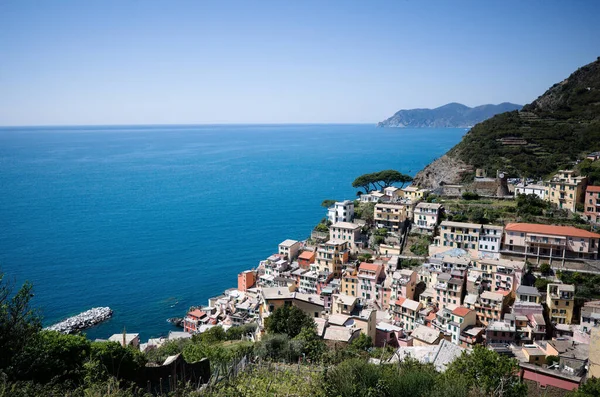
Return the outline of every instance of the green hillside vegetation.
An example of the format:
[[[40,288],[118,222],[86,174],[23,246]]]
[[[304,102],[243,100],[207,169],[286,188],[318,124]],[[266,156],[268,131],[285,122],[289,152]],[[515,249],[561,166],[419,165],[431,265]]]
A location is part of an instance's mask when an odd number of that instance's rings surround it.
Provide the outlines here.
[[[561,168],[573,166],[573,162],[584,157],[587,153],[600,150],[600,58],[594,62],[580,68],[564,81],[553,86],[535,101],[523,107],[522,111],[515,111],[499,114],[473,127],[465,136],[448,154],[459,158],[475,168],[484,168],[491,176],[498,170],[503,170],[511,176],[545,177]],[[517,138],[522,140],[505,145],[500,139]],[[600,171],[595,181],[600,184]]]

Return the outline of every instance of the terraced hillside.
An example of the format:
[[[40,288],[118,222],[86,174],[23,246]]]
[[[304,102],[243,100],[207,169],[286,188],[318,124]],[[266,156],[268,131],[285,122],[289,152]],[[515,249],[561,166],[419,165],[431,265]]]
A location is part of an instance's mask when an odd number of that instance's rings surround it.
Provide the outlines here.
[[[502,113],[474,126],[457,145],[448,152],[447,156],[457,162],[463,163],[465,172],[457,174],[453,180],[445,180],[447,172],[442,164],[432,163],[416,176],[415,181],[423,186],[436,187],[442,179],[446,183],[457,183],[471,178],[476,167],[486,169],[490,175],[495,175],[496,170],[502,170],[512,176],[543,177],[563,167],[571,166],[574,161],[582,158],[587,153],[600,150],[600,57],[596,61],[580,68],[565,80],[554,85],[532,103],[524,106],[522,110]]]

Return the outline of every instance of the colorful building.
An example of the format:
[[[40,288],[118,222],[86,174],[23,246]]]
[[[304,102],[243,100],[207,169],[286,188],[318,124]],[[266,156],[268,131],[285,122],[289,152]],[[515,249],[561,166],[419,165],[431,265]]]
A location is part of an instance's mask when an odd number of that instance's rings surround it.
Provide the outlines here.
[[[254,287],[256,284],[256,272],[252,270],[248,270],[242,272],[238,274],[238,288],[236,288],[240,291],[245,292],[250,288]]]
[[[549,313],[549,317],[552,323],[557,324],[571,324],[573,316],[573,311],[575,303],[574,297],[575,289],[573,285],[551,283],[547,285],[546,303]]]
[[[572,212],[576,212],[576,204],[583,202],[587,180],[586,177],[580,176],[574,176],[574,170],[560,170],[549,180],[545,184],[548,190],[546,198],[548,200],[559,208],[563,209],[567,209]]]
[[[587,219],[589,221],[593,223],[600,224],[600,186],[587,186],[584,202],[584,215]]]

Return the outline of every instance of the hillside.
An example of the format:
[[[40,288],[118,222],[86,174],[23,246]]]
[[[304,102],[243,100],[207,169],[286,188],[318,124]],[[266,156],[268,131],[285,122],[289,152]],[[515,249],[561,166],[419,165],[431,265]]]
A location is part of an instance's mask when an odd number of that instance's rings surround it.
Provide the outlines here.
[[[458,183],[473,176],[474,168],[485,168],[490,175],[495,175],[496,170],[503,170],[511,176],[544,177],[562,167],[572,166],[574,161],[581,158],[587,153],[600,150],[600,57],[597,60],[580,68],[563,81],[554,85],[530,104],[524,106],[522,110],[499,114],[474,126],[455,147],[444,156],[461,165],[462,172],[456,172],[452,178],[448,178],[447,161],[436,160],[416,175],[414,183],[429,187],[437,187],[441,181],[448,183]]]
[[[502,103],[498,105],[487,104],[471,108],[462,104],[456,103],[450,103],[434,109],[415,109],[401,110],[397,112],[391,117],[383,121],[378,123],[378,127],[408,127],[455,128],[470,127],[497,114],[509,111],[521,109],[521,105],[509,103]]]

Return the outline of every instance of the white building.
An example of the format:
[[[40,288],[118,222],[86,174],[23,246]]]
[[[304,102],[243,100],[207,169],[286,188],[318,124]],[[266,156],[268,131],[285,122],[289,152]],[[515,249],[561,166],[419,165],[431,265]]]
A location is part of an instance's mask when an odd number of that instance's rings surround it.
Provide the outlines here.
[[[278,251],[279,255],[284,255],[290,262],[297,258],[300,249],[302,245],[299,241],[288,239],[279,244]]]
[[[503,226],[486,225],[482,225],[478,244],[479,258],[483,258],[500,259],[500,249],[503,232]]]
[[[352,252],[358,252],[358,243],[360,243],[361,226],[357,224],[348,222],[337,222],[333,224],[329,227],[330,235],[330,240],[343,240],[349,242],[349,247]]]
[[[425,233],[433,233],[438,224],[439,220],[440,212],[442,207],[441,204],[421,202],[415,206],[413,218],[414,220],[414,224],[419,231]]]
[[[333,223],[342,222],[351,222],[354,217],[354,205],[353,201],[346,200],[341,202],[337,202],[332,206],[328,208],[328,220]]]
[[[528,195],[533,194],[537,196],[542,199],[546,198],[547,191],[546,187],[542,185],[538,185],[534,184],[528,185],[521,182],[515,186],[515,195],[523,194]]]

